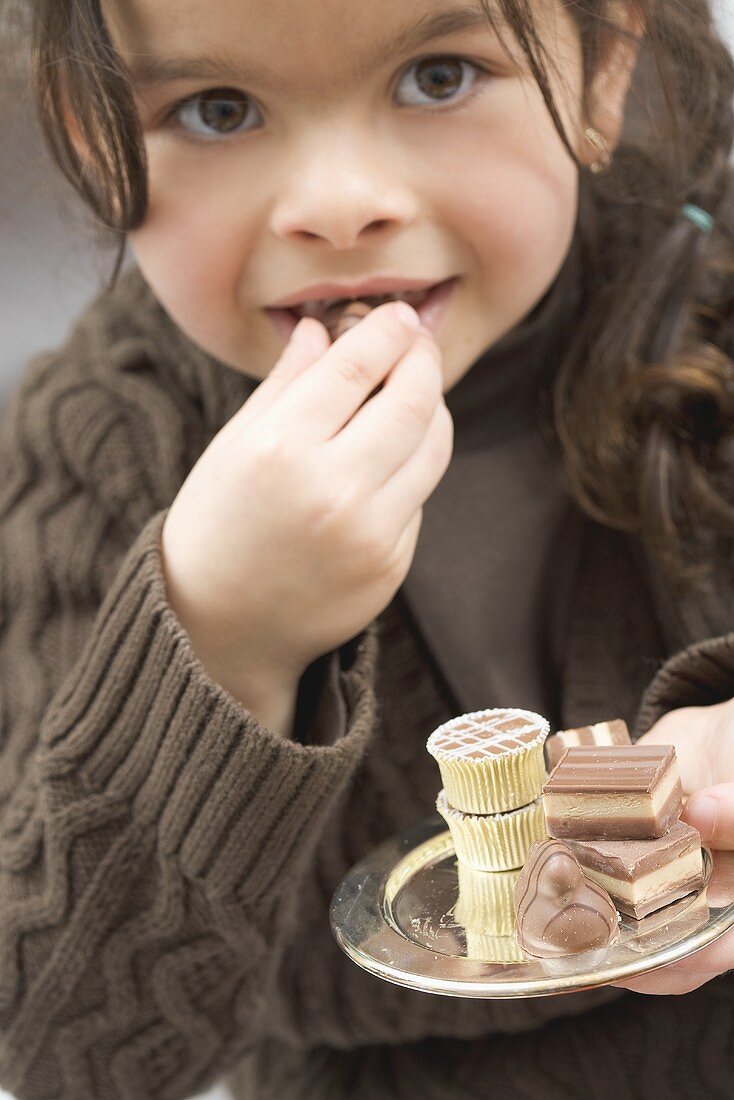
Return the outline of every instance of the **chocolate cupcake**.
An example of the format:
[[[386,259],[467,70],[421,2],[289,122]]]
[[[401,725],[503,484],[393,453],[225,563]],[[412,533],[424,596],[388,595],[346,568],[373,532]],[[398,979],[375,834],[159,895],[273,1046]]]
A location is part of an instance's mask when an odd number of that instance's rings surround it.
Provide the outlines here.
[[[428,739],[427,750],[437,761],[449,805],[455,809],[469,814],[496,814],[527,805],[538,797],[546,777],[543,748],[549,729],[548,721],[536,713],[518,709],[489,709],[455,717],[437,728]]]
[[[478,815],[464,813],[450,806],[444,788],[437,797],[436,806],[448,825],[459,861],[478,871],[506,871],[523,866],[529,848],[534,841],[546,838],[547,834],[542,799],[538,797],[528,805],[500,814]]]

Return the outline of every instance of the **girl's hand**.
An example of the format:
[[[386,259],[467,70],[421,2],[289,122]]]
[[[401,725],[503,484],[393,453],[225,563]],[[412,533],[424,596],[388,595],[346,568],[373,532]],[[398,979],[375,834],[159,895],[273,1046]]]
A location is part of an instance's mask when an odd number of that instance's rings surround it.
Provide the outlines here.
[[[422,520],[422,507],[447,470],[453,450],[453,423],[444,401],[441,352],[428,330],[415,331],[402,321],[394,303],[386,302],[332,344],[326,328],[314,318],[302,321],[277,365],[200,457],[172,504],[163,527],[162,549],[169,599],[202,662],[219,683],[240,698],[254,682],[260,692],[296,682],[311,662],[360,633],[389,603],[410,569]]]
[[[681,708],[665,715],[640,739],[640,743],[671,744],[676,748],[684,794],[688,796],[681,818],[698,829],[703,843],[711,848],[721,850],[721,857],[714,853],[715,878],[724,879],[731,869],[734,849],[734,699],[714,706]],[[708,947],[679,962],[670,964],[639,978],[615,984],[640,993],[671,994],[687,993],[734,967],[734,928]],[[711,891],[717,884],[712,881],[709,887],[711,902],[717,902]],[[734,900],[730,893],[728,899],[718,898],[718,904]],[[726,874],[717,876],[719,862]]]

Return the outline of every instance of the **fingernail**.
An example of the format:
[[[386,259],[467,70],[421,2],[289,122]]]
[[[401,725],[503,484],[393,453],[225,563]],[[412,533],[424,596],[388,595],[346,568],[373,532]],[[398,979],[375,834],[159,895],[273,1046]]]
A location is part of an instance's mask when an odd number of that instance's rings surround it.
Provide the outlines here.
[[[717,812],[717,801],[708,796],[694,796],[687,801],[685,809],[685,820],[699,831],[705,839],[711,838],[714,834]]]
[[[400,301],[395,304],[395,313],[399,320],[404,324],[412,331],[418,331],[422,326],[421,320],[416,310],[407,303]]]

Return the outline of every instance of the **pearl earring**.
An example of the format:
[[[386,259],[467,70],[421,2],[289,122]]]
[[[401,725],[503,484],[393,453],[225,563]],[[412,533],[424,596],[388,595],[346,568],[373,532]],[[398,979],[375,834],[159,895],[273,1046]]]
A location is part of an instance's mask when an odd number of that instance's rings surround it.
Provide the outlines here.
[[[601,159],[597,160],[590,164],[590,171],[596,175],[600,174],[607,170],[612,163],[613,157],[602,135],[595,129],[591,127],[587,127],[585,131],[585,136],[603,155]]]

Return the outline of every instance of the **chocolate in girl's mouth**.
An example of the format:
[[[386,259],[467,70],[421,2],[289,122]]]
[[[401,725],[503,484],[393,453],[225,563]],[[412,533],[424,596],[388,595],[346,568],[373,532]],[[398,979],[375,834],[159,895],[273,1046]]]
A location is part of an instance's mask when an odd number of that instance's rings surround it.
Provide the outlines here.
[[[340,303],[336,303],[325,312],[323,322],[334,341],[357,324],[372,311],[373,307],[361,300],[354,300]]]

